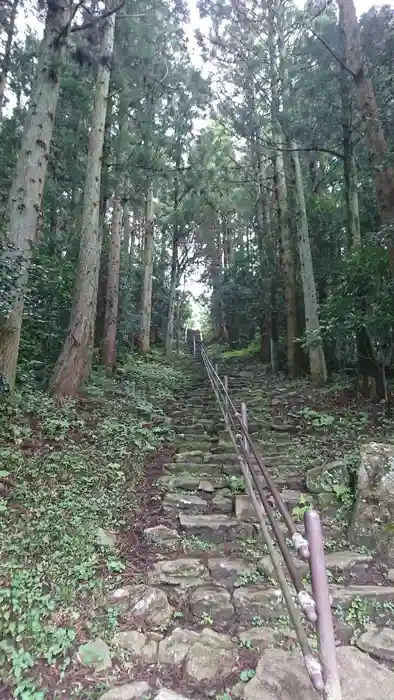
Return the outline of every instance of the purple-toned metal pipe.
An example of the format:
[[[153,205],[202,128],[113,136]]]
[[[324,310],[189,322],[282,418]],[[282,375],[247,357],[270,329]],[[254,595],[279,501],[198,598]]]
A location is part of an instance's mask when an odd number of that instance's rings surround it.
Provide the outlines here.
[[[324,700],[342,700],[341,688],[337,664],[335,640],[329,590],[326,572],[323,538],[319,514],[313,510],[305,513],[304,519],[307,538],[309,543],[311,576],[313,597],[315,601],[317,614],[317,631],[320,661],[322,665],[324,682]]]

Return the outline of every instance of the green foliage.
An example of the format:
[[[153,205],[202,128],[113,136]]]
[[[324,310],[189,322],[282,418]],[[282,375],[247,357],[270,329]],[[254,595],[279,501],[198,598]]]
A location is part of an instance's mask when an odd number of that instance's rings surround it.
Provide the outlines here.
[[[242,670],[239,677],[242,682],[247,682],[252,678],[255,676],[255,670],[253,669],[245,669],[243,670]]]
[[[180,371],[164,365],[153,357],[146,361],[131,355],[116,380],[94,373],[87,394],[94,388],[94,398],[86,398],[83,404],[70,400],[59,405],[44,393],[32,387],[17,393],[0,405],[0,471],[13,482],[11,493],[5,500],[0,526],[2,546],[0,604],[1,665],[6,668],[15,687],[15,697],[39,700],[43,691],[35,689],[33,670],[39,660],[65,668],[69,664],[76,633],[76,623],[84,617],[102,592],[105,579],[109,581],[124,570],[125,564],[117,549],[110,552],[99,544],[97,533],[99,527],[109,528],[119,533],[124,525],[126,504],[128,511],[141,474],[142,462],[146,454],[172,436],[161,407],[183,381]],[[104,620],[96,613],[100,633],[107,636],[116,625],[118,611],[113,607]],[[100,578],[99,571],[107,572]]]
[[[340,263],[335,275],[335,291],[327,300],[322,309],[322,328],[326,334],[342,342],[354,338],[356,331],[365,327],[375,342],[376,349],[383,360],[391,343],[391,331],[394,321],[394,313],[392,301],[394,290],[393,282],[390,273],[386,251],[380,247],[369,245],[364,245],[350,251]]]
[[[254,340],[248,344],[245,348],[241,348],[239,349],[226,351],[221,354],[222,358],[226,359],[239,358],[245,357],[258,354],[260,351],[260,340]]]
[[[293,507],[292,512],[293,517],[298,521],[303,521],[305,513],[313,509],[313,502],[309,499],[302,495],[301,495],[298,502],[297,506]]]
[[[355,495],[350,488],[342,484],[336,484],[333,486],[333,490],[339,501],[344,507],[347,510],[351,508],[354,502]]]
[[[301,411],[301,415],[310,423],[313,428],[318,429],[323,429],[329,427],[333,425],[335,421],[335,416],[316,411],[308,407],[306,407]]]
[[[244,493],[245,491],[245,485],[244,476],[230,475],[227,478],[229,488],[233,494],[237,494]]]

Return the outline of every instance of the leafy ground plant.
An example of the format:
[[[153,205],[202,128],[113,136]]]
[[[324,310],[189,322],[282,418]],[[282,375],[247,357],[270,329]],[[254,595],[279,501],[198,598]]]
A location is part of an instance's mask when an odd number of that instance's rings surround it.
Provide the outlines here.
[[[73,649],[85,620],[94,617],[97,630],[104,638],[112,634],[117,623],[116,610],[102,619],[92,614],[107,585],[119,576],[125,567],[121,554],[116,547],[116,539],[125,523],[125,510],[130,511],[134,491],[141,476],[144,457],[172,436],[163,408],[165,401],[174,397],[174,389],[182,384],[182,373],[155,360],[148,362],[131,357],[114,380],[96,373],[83,398],[58,405],[47,395],[31,387],[0,404],[0,470],[2,485],[0,532],[1,543],[0,584],[0,665],[5,668],[15,697],[24,700],[41,700],[47,696],[40,687],[39,670],[41,664],[56,664],[61,674],[69,666]],[[98,534],[103,531],[114,534],[114,543],[102,541]]]

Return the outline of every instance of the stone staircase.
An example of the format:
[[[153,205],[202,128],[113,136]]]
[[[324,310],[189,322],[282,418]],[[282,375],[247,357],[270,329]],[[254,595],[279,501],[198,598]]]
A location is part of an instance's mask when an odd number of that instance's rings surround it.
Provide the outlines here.
[[[199,364],[191,358],[185,361],[185,369],[192,377],[188,393],[171,410],[176,436],[177,451],[156,480],[157,493],[153,498],[162,500],[160,522],[145,526],[143,536],[154,564],[139,582],[114,591],[108,601],[121,609],[121,631],[114,637],[114,647],[130,666],[129,682],[113,687],[99,700],[127,700],[131,698],[166,700],[185,700],[209,698],[216,700],[311,700],[317,697],[304,669],[296,638],[274,576],[270,558],[258,543],[256,517],[244,489],[240,470],[213,394]],[[237,370],[229,379],[230,392],[235,406],[246,400],[249,411],[249,430],[268,463],[290,512],[313,500],[323,509],[323,527],[327,545],[327,566],[332,597],[344,700],[382,700],[394,695],[394,626],[394,585],[374,553],[351,549],[346,540],[346,527],[335,518],[338,504],[306,478],[302,465],[305,437],[292,431],[272,429],[272,409],[278,394],[278,388],[265,376],[257,379],[264,388],[262,398],[253,394],[253,378]],[[315,630],[304,621],[312,647],[316,647]],[[299,569],[308,582],[308,565],[296,560]],[[322,454],[321,467],[325,464],[326,456]]]

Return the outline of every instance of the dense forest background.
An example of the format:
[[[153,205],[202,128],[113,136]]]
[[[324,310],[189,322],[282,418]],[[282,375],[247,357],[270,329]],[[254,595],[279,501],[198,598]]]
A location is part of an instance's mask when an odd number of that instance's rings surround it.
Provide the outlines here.
[[[108,591],[136,583],[139,597],[149,568],[160,561],[163,546],[181,558],[181,583],[183,576],[205,583],[207,556],[216,552],[217,531],[224,533],[226,559],[228,533],[239,513],[234,499],[246,497],[240,475],[222,471],[230,456],[219,443],[220,419],[196,362],[179,350],[185,329],[199,325],[211,354],[221,350],[219,373],[226,375],[235,405],[248,401],[249,427],[265,455],[283,470],[274,472],[291,498],[297,520],[312,506],[332,509],[337,522],[325,542],[343,563],[343,529],[352,508],[360,451],[381,468],[392,459],[392,446],[384,444],[380,453],[363,448],[362,441],[392,442],[391,376],[393,371],[394,325],[394,11],[388,4],[357,16],[353,0],[308,0],[304,7],[290,0],[199,0],[197,5],[180,0],[4,0],[0,1],[0,697],[27,700],[116,697],[89,668],[89,640],[107,650],[107,663],[121,611]],[[179,624],[197,624],[187,608],[172,607],[163,590],[149,586],[133,607],[154,612],[155,646]],[[386,528],[381,492],[373,481],[372,501],[387,574],[377,574],[372,557],[367,558],[374,602],[393,575],[392,514]],[[249,527],[233,531],[247,565],[240,579],[253,585],[262,578],[249,564],[262,554],[249,538]],[[215,536],[211,544],[200,538],[200,525],[178,528],[178,504],[190,503]],[[221,700],[232,697],[224,688],[204,638],[204,654],[191,695],[201,697],[200,680],[210,668]],[[248,644],[236,645],[229,669],[239,664],[238,680],[249,682],[255,673]],[[172,681],[160,662],[156,677],[149,672],[149,698],[166,682],[179,691],[179,663],[171,663]],[[362,628],[370,621],[358,591],[350,617]],[[216,500],[188,499],[195,485],[212,495],[221,484]],[[321,493],[304,476],[313,468],[323,473]],[[179,483],[176,468],[187,495],[163,490],[161,484]],[[219,600],[229,621],[230,595],[220,585]],[[200,617],[199,625],[212,625],[210,598]],[[215,646],[219,667],[228,656],[229,636],[223,649]],[[345,597],[358,578],[341,576]],[[145,623],[133,632],[145,644]],[[382,616],[393,611],[385,601]],[[370,501],[356,497],[369,510]]]
[[[39,3],[9,0],[1,8],[0,151],[0,368],[4,389],[29,378],[42,383],[55,395],[74,395],[96,362],[112,370],[117,354],[136,349],[147,355],[152,344],[161,344],[170,356],[187,323],[191,324],[190,281],[200,276],[206,290],[197,303],[205,337],[237,348],[254,343],[274,372],[284,368],[292,377],[307,370],[319,382],[332,370],[357,366],[365,389],[387,399],[386,378],[392,362],[393,336],[392,228],[394,205],[392,164],[394,15],[389,5],[363,13],[358,23],[352,1],[308,2],[302,10],[289,0],[261,3],[200,0],[199,10],[206,32],[196,31],[197,48],[190,45],[189,8],[181,1],[78,3],[67,0]],[[41,41],[28,27],[31,14],[46,28]]]

